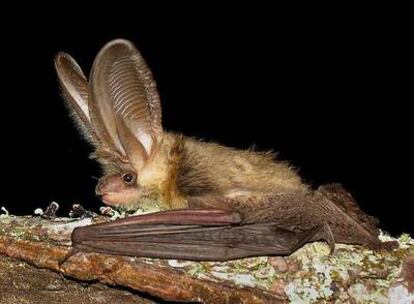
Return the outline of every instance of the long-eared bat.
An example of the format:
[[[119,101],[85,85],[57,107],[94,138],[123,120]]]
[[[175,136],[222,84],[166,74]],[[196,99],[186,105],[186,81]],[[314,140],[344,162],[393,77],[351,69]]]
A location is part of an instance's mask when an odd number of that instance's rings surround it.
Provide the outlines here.
[[[315,191],[303,182],[297,172],[288,163],[277,160],[272,153],[239,150],[165,131],[162,126],[160,99],[151,73],[135,46],[127,40],[118,39],[110,42],[103,47],[95,59],[88,81],[81,69],[72,57],[64,53],[57,54],[55,65],[65,99],[83,135],[95,148],[93,155],[103,167],[104,175],[98,182],[96,192],[105,204],[131,209],[153,209],[165,211],[150,215],[132,217],[115,222],[79,228],[73,232],[73,242],[75,247],[103,252],[146,256],[220,260],[255,255],[288,254],[307,242],[322,239],[331,244],[337,242],[381,247],[375,219],[363,213],[350,195],[338,185],[326,186]]]

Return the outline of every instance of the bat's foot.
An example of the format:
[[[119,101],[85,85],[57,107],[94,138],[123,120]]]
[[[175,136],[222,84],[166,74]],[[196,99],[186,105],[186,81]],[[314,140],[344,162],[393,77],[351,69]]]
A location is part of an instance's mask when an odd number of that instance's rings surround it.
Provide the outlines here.
[[[399,248],[399,243],[396,241],[388,241],[384,242],[378,241],[376,242],[370,243],[366,246],[370,249],[376,251],[382,251],[380,250],[390,251]]]
[[[82,206],[79,204],[73,204],[72,207],[71,211],[69,213],[69,217],[74,218],[94,218],[97,214],[91,211],[87,210]]]

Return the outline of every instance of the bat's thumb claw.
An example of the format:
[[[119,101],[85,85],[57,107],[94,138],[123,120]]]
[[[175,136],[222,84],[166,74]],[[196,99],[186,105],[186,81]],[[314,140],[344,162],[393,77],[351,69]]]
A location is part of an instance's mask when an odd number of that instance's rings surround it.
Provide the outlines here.
[[[79,252],[80,251],[76,248],[72,248],[65,256],[58,261],[58,268],[60,269],[63,264],[71,257]]]

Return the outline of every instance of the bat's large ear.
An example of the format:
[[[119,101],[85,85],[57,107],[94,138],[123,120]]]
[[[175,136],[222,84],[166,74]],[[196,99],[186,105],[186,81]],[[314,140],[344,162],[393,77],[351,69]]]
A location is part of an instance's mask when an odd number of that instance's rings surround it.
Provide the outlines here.
[[[146,65],[141,55],[131,42],[119,39],[110,42],[104,46],[95,59],[90,78],[90,109],[92,124],[97,125],[99,129],[103,129],[120,152],[125,153],[129,160],[138,168],[142,168],[155,151],[162,132],[160,99],[151,72]]]
[[[98,137],[92,126],[89,113],[88,101],[89,99],[89,92],[87,80],[81,69],[74,59],[69,55],[65,53],[59,53],[55,58],[55,66],[64,97],[64,98],[76,121],[80,130],[88,141],[95,145],[98,145]]]

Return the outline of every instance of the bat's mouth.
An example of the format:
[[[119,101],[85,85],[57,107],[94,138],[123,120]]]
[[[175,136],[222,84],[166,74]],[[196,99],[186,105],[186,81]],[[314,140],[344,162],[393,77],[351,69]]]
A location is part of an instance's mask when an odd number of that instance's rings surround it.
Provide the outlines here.
[[[101,192],[100,197],[103,203],[107,205],[116,206],[124,206],[129,204],[135,198],[134,193],[135,192],[131,193],[128,191],[122,191],[120,192],[108,192],[102,193]]]
[[[97,194],[99,195],[102,202],[107,205],[119,205],[119,203],[117,201],[117,197],[116,193],[108,192],[106,193],[101,193]]]

